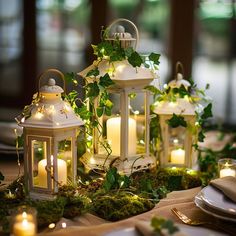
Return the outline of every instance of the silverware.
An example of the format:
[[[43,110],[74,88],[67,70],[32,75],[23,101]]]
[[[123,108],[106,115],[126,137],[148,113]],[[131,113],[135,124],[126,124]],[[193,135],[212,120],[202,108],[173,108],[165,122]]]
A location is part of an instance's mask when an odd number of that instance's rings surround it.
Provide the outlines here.
[[[213,226],[210,228],[216,228],[222,231],[223,231],[229,235],[235,236],[236,234],[236,232],[233,232],[229,229],[223,226],[222,226],[217,222],[213,223],[213,222],[197,220],[194,220],[190,218],[184,214],[176,208],[172,208],[171,211],[184,223],[188,225],[195,226],[205,225],[206,226]]]

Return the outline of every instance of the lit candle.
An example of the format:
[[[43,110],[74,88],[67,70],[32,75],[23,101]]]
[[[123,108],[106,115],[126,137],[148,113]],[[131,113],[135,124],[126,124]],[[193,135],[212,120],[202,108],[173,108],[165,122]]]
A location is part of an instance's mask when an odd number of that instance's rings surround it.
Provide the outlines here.
[[[183,149],[179,148],[180,149],[172,150],[171,153],[171,163],[176,164],[184,164],[185,162],[185,151]]]
[[[31,222],[26,219],[21,220],[23,221],[16,221],[16,223],[14,223],[13,228],[13,235],[16,236],[32,236],[36,234],[36,225],[32,222]]]
[[[114,155],[120,155],[120,139],[121,131],[120,133],[121,127],[121,117],[114,117],[107,120],[107,139],[111,147],[113,156]],[[136,131],[136,122],[134,119],[130,118],[129,117],[129,121],[128,128],[129,128],[128,133],[128,153],[129,155],[133,155],[136,154],[136,138],[137,140]]]
[[[47,161],[45,158],[38,163],[38,176],[39,186],[42,187],[47,187],[47,172],[45,168],[47,165]],[[57,181],[62,184],[66,184],[67,182],[67,165],[65,161],[61,159],[57,159],[58,178],[58,180]],[[53,156],[51,156],[51,165],[53,165]]]
[[[226,177],[227,176],[231,176],[236,177],[236,172],[233,168],[232,170],[229,166],[230,166],[226,161],[226,164],[225,164],[223,169],[220,170],[220,178]]]

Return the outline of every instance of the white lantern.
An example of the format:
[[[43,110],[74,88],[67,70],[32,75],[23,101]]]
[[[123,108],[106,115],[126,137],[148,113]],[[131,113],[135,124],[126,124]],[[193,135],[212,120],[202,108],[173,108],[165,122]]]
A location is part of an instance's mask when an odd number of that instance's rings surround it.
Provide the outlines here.
[[[68,102],[62,99],[61,95],[64,91],[60,86],[56,85],[55,79],[51,77],[53,75],[60,76],[64,83],[64,76],[60,71],[53,69],[49,69],[40,77],[39,86],[43,78],[47,79],[47,83],[39,88],[38,98],[29,106],[30,112],[28,119],[22,118],[19,125],[23,127],[24,139],[24,170],[27,186],[29,190],[30,197],[34,198],[43,199],[52,198],[54,193],[58,192],[58,186],[61,185],[75,183],[77,170],[77,138],[79,126],[83,125],[82,120],[78,117],[76,115]]]
[[[150,168],[156,165],[156,161],[149,151],[149,125],[150,119],[149,115],[150,111],[149,106],[149,99],[150,95],[148,90],[143,89],[153,80],[155,76],[153,72],[143,66],[135,68],[126,60],[112,62],[114,70],[110,78],[114,81],[114,86],[109,87],[109,99],[114,103],[111,116],[103,115],[100,120],[102,127],[102,136],[95,129],[93,137],[94,147],[93,146],[94,153],[90,156],[86,155],[85,163],[91,167],[89,168],[103,168],[105,163],[107,167],[113,159],[119,159],[116,166],[120,170],[124,171],[126,173],[141,169]],[[113,32],[107,40],[112,41],[118,39],[122,48],[136,44],[137,44],[138,32],[136,26],[131,22],[125,19],[121,19],[124,23],[128,22],[135,32],[137,38],[133,38],[130,33],[127,33],[122,25],[117,24],[119,20],[112,23],[108,28],[110,32]],[[97,67],[101,76],[104,76],[110,68],[109,60],[103,60],[96,64],[96,62],[78,74],[80,75],[88,80],[93,79],[86,76],[89,71]],[[107,156],[107,152],[101,144],[105,141],[109,142],[112,151],[111,155]],[[115,31],[113,29],[116,24]]]
[[[195,138],[191,132],[190,128],[195,126],[196,119],[195,108],[195,104],[191,102],[188,96],[180,97],[177,96],[175,101],[161,101],[157,103],[154,109],[154,112],[159,115],[159,119],[161,131],[161,148],[159,154],[159,160],[161,166],[181,166],[185,167],[192,168],[195,160],[195,154],[193,146],[194,142],[196,142]],[[177,73],[175,80],[171,81],[168,85],[168,89],[172,90],[172,92],[174,88],[179,88],[183,85],[187,90],[190,85],[188,81],[183,79],[183,75],[181,73]],[[173,127],[167,122],[174,117],[181,117],[186,123],[186,127],[182,126]]]

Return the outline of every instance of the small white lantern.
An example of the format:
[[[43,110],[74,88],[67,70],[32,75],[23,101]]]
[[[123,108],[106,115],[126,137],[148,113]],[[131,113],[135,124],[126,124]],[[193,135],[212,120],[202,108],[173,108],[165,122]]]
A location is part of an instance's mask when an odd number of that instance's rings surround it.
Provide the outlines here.
[[[43,78],[47,80],[47,84],[40,87],[37,99],[33,101],[29,107],[30,113],[28,118],[22,118],[19,125],[23,127],[24,141],[24,170],[26,181],[30,196],[31,198],[45,199],[52,198],[54,193],[57,193],[59,185],[75,183],[77,170],[77,144],[78,127],[84,124],[79,117],[78,118],[68,102],[62,99],[61,95],[64,91],[60,86],[56,85],[55,79],[51,77],[53,75],[60,76],[64,83],[64,88],[65,86],[64,75],[59,71],[54,69],[50,69],[42,74],[39,80],[39,86]]]
[[[195,152],[192,146],[196,142],[195,138],[191,132],[189,128],[195,126],[196,119],[195,108],[195,104],[191,102],[188,96],[182,98],[177,96],[176,101],[161,101],[157,103],[154,109],[154,112],[159,115],[159,119],[161,131],[161,146],[160,150],[159,155],[160,166],[181,166],[185,167],[192,168],[195,160]],[[190,85],[188,81],[183,79],[183,75],[181,73],[177,73],[175,80],[171,81],[168,85],[168,89],[172,90],[172,92],[174,88],[179,88],[183,85],[187,90]],[[181,126],[176,127],[172,127],[167,123],[174,116],[181,116],[187,124],[187,127]],[[177,66],[178,69],[178,63]]]
[[[100,120],[102,127],[102,135],[99,135],[96,129],[94,130],[93,141],[94,145],[93,147],[94,153],[90,156],[86,154],[86,160],[84,160],[89,167],[93,169],[102,169],[104,165],[108,166],[112,160],[119,159],[120,161],[116,162],[115,165],[118,169],[128,174],[129,174],[133,171],[150,168],[156,165],[156,160],[149,152],[149,136],[150,108],[149,99],[150,95],[148,91],[144,89],[155,77],[153,71],[142,66],[135,68],[126,60],[112,62],[114,70],[110,76],[114,82],[114,86],[110,87],[108,91],[110,97],[108,98],[114,103],[111,116],[103,115]],[[108,27],[110,33],[116,24],[115,31],[107,40],[111,42],[116,39],[118,39],[122,48],[136,44],[137,45],[138,31],[135,25],[131,22],[125,19],[121,19],[114,22]],[[102,77],[107,73],[111,65],[110,66],[109,60],[103,60],[98,62],[96,61],[90,66],[78,74],[88,80],[93,79],[86,76],[89,71],[97,67]],[[133,38],[130,33],[125,32],[125,28],[117,23],[121,21],[127,24],[127,22],[133,27],[137,38]],[[111,155],[108,156],[107,152],[100,143],[108,141],[112,151]]]

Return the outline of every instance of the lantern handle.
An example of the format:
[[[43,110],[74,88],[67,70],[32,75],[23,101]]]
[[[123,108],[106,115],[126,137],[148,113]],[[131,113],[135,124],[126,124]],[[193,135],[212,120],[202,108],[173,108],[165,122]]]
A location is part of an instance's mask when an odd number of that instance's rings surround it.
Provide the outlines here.
[[[178,80],[178,73],[182,74],[183,77],[184,75],[184,69],[183,64],[179,61],[177,61],[175,70],[176,72],[176,78],[174,79]]]
[[[50,73],[54,73],[60,76],[63,82],[63,87],[64,93],[66,93],[65,80],[64,74],[60,71],[56,69],[48,69],[42,73],[39,77],[38,90],[40,90],[41,85],[41,81],[46,74]]]
[[[116,22],[122,21],[130,23],[134,29],[136,35],[136,39],[134,49],[136,49],[139,42],[139,34],[137,26],[131,21],[127,19],[123,18],[119,18],[115,20],[107,27],[108,33],[110,29],[116,24],[118,23]]]

